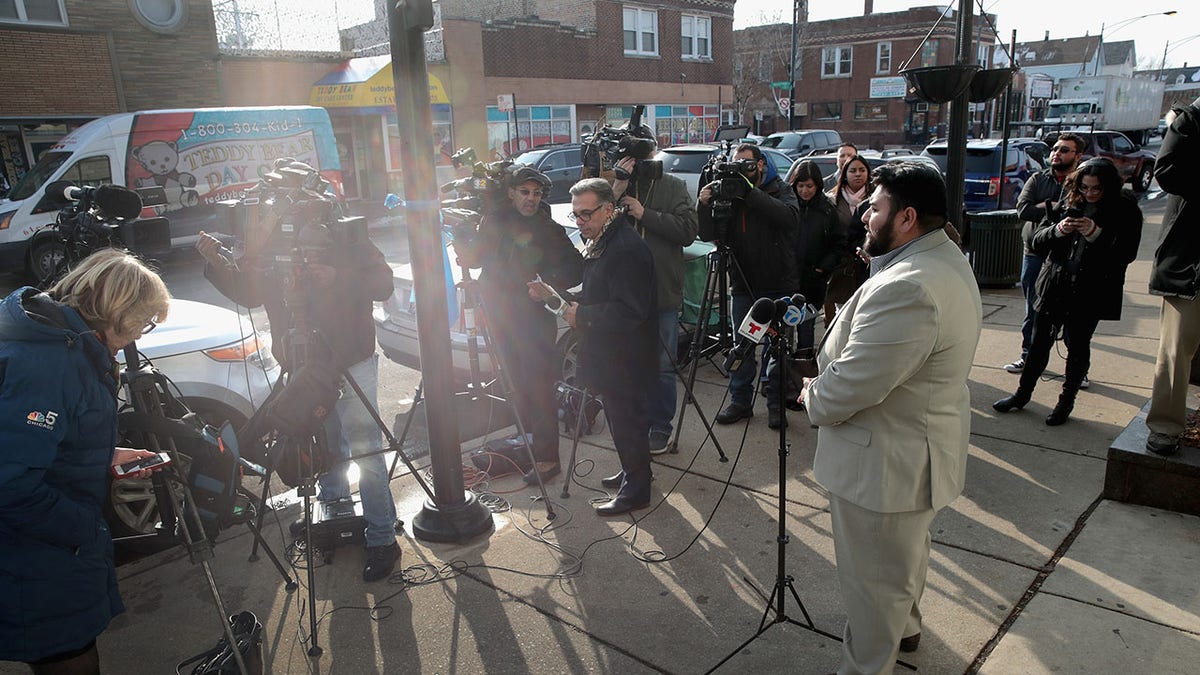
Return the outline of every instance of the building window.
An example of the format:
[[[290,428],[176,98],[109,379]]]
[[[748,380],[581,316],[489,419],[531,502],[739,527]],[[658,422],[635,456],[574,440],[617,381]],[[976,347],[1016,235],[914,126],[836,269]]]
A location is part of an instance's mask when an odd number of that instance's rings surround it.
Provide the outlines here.
[[[812,119],[825,121],[832,120],[840,120],[842,115],[841,110],[842,106],[841,102],[822,102],[810,104]]]
[[[67,21],[63,0],[0,0],[0,22],[16,22],[36,24],[46,24],[65,25]]]
[[[885,121],[888,119],[887,108],[887,104],[883,102],[871,101],[859,101],[855,102],[854,119],[861,121]]]
[[[877,44],[877,57],[876,74],[887,74],[891,72],[891,60],[892,44],[889,42],[882,42]]]
[[[155,32],[169,34],[177,32],[185,25],[187,17],[187,6],[184,0],[129,0],[130,9],[135,18],[145,27]]]
[[[758,55],[759,62],[758,65],[758,80],[770,82],[772,80],[773,70],[773,64],[772,57],[762,51]]]
[[[494,158],[514,157],[527,150],[540,146],[559,143],[570,143],[573,139],[574,122],[572,106],[517,106],[516,114],[517,120],[516,134],[518,138],[513,138],[514,131],[511,113],[502,112],[495,106],[487,106],[487,117],[488,144]]]
[[[850,77],[852,64],[852,46],[835,46],[822,48],[822,78]]]
[[[707,60],[712,58],[711,49],[711,18],[684,14],[681,18],[681,55],[682,59]]]
[[[654,105],[653,110],[654,126],[658,147],[662,147],[690,143],[705,143],[710,141],[719,123],[717,105]]]
[[[624,53],[627,55],[658,56],[657,25],[657,14],[655,10],[645,9],[627,6],[623,8],[624,36]]]
[[[929,67],[937,65],[938,51],[938,40],[928,40],[921,48],[920,59],[921,57],[921,67]]]

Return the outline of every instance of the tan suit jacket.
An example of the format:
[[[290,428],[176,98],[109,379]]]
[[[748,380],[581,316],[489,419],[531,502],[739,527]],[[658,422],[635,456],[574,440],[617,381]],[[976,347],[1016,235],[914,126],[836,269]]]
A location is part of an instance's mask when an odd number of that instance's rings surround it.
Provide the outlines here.
[[[915,240],[869,280],[841,307],[818,352],[819,375],[807,388],[806,404],[810,420],[820,427],[814,466],[815,478],[832,493],[865,509],[888,513],[942,508],[960,494],[964,483],[970,421],[970,400],[966,383],[981,330],[982,311],[980,297],[971,268],[964,256],[941,230]]]

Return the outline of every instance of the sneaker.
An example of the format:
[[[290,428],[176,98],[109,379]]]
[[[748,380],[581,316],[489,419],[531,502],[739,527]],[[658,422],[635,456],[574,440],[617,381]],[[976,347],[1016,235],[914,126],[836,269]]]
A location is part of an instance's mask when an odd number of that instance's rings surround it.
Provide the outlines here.
[[[1178,451],[1180,438],[1178,436],[1157,432],[1151,432],[1148,437],[1146,444],[1147,450],[1156,454],[1164,456],[1174,455]]]
[[[1021,373],[1023,371],[1025,364],[1025,358],[1020,358],[1015,361],[1003,367],[1006,372],[1017,374]]]
[[[649,447],[651,455],[658,455],[666,453],[668,450],[670,435],[669,433],[660,431],[651,431],[649,434]]]
[[[396,563],[401,558],[401,550],[397,543],[393,541],[390,545],[367,547],[365,565],[363,571],[363,582],[372,582],[387,578],[392,572]]]
[[[1088,389],[1091,383],[1089,378],[1085,375],[1082,379],[1080,385],[1080,389]]]

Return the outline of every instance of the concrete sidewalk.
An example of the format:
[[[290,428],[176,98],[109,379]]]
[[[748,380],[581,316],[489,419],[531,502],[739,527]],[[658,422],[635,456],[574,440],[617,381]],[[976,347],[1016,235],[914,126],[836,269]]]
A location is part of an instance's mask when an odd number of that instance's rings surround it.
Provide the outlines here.
[[[598,480],[620,468],[607,433],[586,437],[570,498],[561,498],[562,475],[547,486],[558,516],[552,523],[517,476],[495,479],[495,532],[466,545],[436,545],[402,537],[404,571],[389,582],[361,583],[362,551],[344,547],[315,570],[321,658],[307,658],[307,591],[287,592],[268,561],[246,562],[252,539],[243,531],[223,532],[213,567],[228,610],[253,610],[261,618],[270,673],[445,673],[706,672],[756,632],[766,605],[755,589],[770,593],[776,579],[777,443],[761,404],[750,424],[716,429],[730,462],[721,463],[691,410],[679,454],[656,456],[655,507],[631,518],[603,519],[593,515],[588,501],[602,495]],[[1193,673],[1200,658],[1200,518],[1101,500],[1107,448],[1148,399],[1157,335],[1158,299],[1146,293],[1149,265],[1161,218],[1161,202],[1150,202],[1139,260],[1129,269],[1123,321],[1102,323],[1093,343],[1092,388],[1081,393],[1070,423],[1053,429],[1042,422],[1058,395],[1062,380],[1043,381],[1026,410],[997,417],[989,405],[1016,387],[1016,378],[1001,368],[1017,355],[1023,302],[1018,289],[984,291],[985,324],[971,379],[973,418],[966,491],[935,519],[922,645],[895,673]],[[785,623],[773,626],[727,663],[719,672],[828,673],[838,664],[843,615],[837,587],[826,497],[811,474],[815,434],[803,413],[792,413],[787,474],[787,571],[818,633]],[[182,660],[211,646],[221,632],[202,572],[174,550],[120,568],[121,586],[128,609],[99,639],[105,673],[169,673]],[[711,367],[700,370],[695,393],[710,419],[721,406],[726,384]],[[402,518],[409,523],[424,498],[410,475],[392,482]],[[282,553],[292,511],[270,521],[268,537]],[[805,623],[805,614],[787,592],[787,616]],[[1064,361],[1055,355],[1049,369],[1061,373]],[[12,664],[2,664],[0,673],[24,672]]]

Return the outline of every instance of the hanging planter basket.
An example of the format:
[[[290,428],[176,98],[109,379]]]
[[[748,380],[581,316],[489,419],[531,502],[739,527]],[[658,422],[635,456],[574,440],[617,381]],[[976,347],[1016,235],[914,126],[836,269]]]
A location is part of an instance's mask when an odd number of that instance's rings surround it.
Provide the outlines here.
[[[975,74],[970,83],[969,101],[973,103],[982,103],[998,97],[1008,85],[1012,78],[1015,71],[1009,68],[983,70]]]
[[[907,69],[900,72],[919,98],[927,102],[944,103],[954,99],[968,89],[975,74],[983,68],[977,65],[949,65]]]

